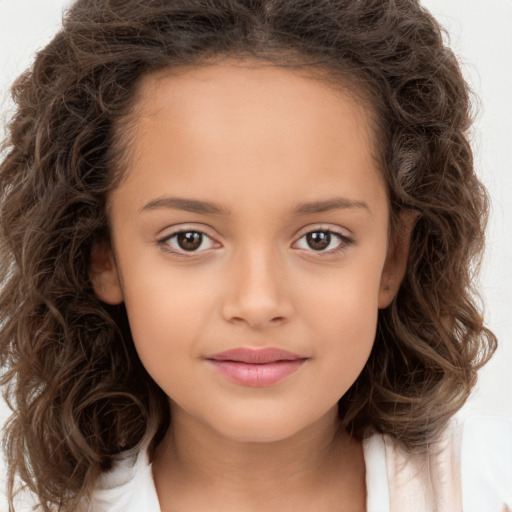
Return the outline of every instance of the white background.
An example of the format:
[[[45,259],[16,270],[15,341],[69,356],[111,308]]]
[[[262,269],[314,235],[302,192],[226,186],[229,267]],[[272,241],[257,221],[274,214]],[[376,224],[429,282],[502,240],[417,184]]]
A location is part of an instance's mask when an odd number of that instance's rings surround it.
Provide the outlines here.
[[[481,100],[477,122],[473,132],[473,139],[477,168],[491,195],[492,209],[488,235],[487,249],[481,276],[481,286],[486,306],[487,323],[498,336],[500,347],[494,359],[482,370],[478,387],[465,410],[470,411],[512,416],[512,152],[512,0],[426,0],[422,3],[434,14],[449,31],[451,44],[462,63],[467,78]],[[11,107],[8,90],[14,78],[30,64],[34,51],[44,46],[59,26],[62,8],[70,2],[66,0],[0,0],[0,108],[2,125]],[[0,420],[9,413],[4,405],[0,403]],[[0,482],[4,472],[0,466]]]

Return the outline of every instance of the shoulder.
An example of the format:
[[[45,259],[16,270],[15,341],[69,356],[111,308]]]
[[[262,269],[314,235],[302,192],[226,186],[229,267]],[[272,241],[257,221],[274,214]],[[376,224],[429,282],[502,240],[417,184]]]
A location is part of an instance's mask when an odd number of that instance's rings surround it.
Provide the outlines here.
[[[94,491],[91,497],[91,512],[161,512],[153,480],[151,468],[146,450],[127,452],[121,455],[111,470],[102,474],[98,480]]]
[[[98,479],[89,500],[83,504],[83,509],[89,512],[160,512],[158,500],[152,477],[152,473],[146,450],[131,451],[121,454],[110,471],[102,473]],[[16,494],[14,501],[14,511],[19,512],[31,512],[37,509],[39,501],[36,496],[24,488]],[[9,507],[4,499],[0,504],[0,511],[5,512]]]
[[[436,442],[431,444],[428,451],[422,454],[409,454],[390,436],[375,435],[365,441],[365,458],[367,466],[368,512],[381,512],[414,510],[418,512],[453,512],[502,512],[507,510],[506,505],[512,510],[512,419],[488,416],[473,416],[463,419],[453,419]]]

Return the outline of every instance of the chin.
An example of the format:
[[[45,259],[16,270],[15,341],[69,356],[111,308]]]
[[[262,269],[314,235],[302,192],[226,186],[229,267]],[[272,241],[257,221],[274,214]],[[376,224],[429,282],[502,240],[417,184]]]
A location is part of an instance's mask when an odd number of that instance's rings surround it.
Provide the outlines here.
[[[214,427],[220,435],[227,439],[237,442],[244,443],[270,443],[284,441],[310,429],[318,422],[318,418],[312,418],[309,422],[307,418],[291,418],[281,413],[274,415],[259,415],[256,419],[253,414],[245,417],[238,416],[230,421],[224,421]]]

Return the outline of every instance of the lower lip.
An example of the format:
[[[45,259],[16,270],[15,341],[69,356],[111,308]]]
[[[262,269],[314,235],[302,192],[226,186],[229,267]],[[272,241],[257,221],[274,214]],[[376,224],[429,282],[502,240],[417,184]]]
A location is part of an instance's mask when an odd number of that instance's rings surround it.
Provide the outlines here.
[[[233,382],[244,385],[254,387],[264,387],[273,385],[281,381],[298,370],[305,361],[305,359],[287,360],[258,364],[233,361],[214,360],[210,359],[209,362],[223,375]]]

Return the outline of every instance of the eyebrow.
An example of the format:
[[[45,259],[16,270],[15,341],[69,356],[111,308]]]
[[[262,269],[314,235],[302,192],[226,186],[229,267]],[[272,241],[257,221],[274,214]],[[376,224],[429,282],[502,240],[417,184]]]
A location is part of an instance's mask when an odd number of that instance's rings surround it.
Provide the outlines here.
[[[353,200],[345,198],[338,197],[326,200],[301,203],[295,208],[294,213],[297,215],[304,215],[329,211],[339,209],[348,209],[359,208],[368,210],[370,212],[368,205],[363,201]]]
[[[141,212],[146,211],[150,211],[163,208],[170,209],[174,209],[186,211],[191,213],[208,214],[226,215],[230,214],[229,210],[215,203],[206,201],[177,197],[161,197],[153,200],[146,204],[141,210]]]
[[[212,202],[186,198],[174,197],[162,197],[149,201],[140,211],[151,211],[163,208],[168,209],[175,209],[185,211],[192,213],[221,215],[225,216],[230,214],[229,209]],[[369,210],[368,204],[363,201],[353,200],[345,198],[338,197],[325,200],[301,203],[292,211],[296,215],[305,215],[324,212],[339,209],[346,209],[359,208]]]

